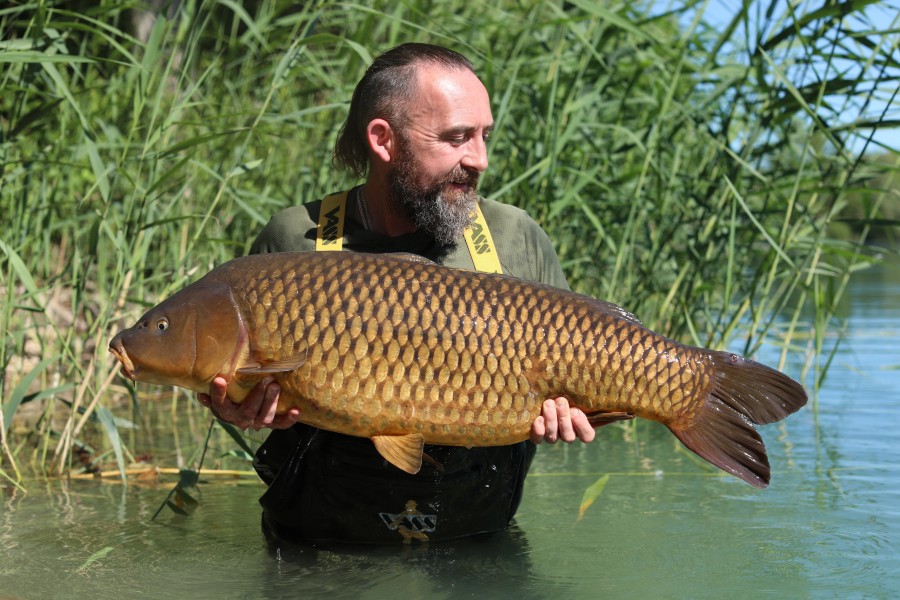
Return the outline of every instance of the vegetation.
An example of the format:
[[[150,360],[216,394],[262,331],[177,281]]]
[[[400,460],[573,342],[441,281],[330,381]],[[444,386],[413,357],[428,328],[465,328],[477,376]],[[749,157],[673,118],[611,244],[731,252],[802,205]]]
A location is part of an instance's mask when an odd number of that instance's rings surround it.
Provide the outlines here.
[[[574,289],[626,305],[652,328],[688,342],[717,346],[740,344],[749,353],[771,340],[812,369],[812,389],[819,385],[829,358],[822,345],[848,277],[880,252],[865,243],[874,224],[889,241],[897,219],[897,150],[879,145],[876,131],[898,125],[887,109],[898,93],[898,15],[869,0],[782,3],[745,0],[735,15],[715,16],[704,2],[651,3],[570,1],[424,2],[284,2],[186,1],[137,27],[127,2],[96,2],[34,1],[0,7],[0,332],[1,477],[18,483],[25,473],[69,472],[89,437],[98,448],[89,461],[113,456],[122,474],[131,457],[120,400],[137,397],[115,368],[105,346],[115,330],[164,297],[226,259],[245,253],[257,230],[281,207],[301,203],[353,184],[332,168],[329,154],[353,87],[374,55],[405,40],[428,41],[456,48],[474,60],[492,96],[496,124],[484,194],[528,209],[555,241]],[[12,421],[28,406],[39,406],[37,425],[10,436]]]

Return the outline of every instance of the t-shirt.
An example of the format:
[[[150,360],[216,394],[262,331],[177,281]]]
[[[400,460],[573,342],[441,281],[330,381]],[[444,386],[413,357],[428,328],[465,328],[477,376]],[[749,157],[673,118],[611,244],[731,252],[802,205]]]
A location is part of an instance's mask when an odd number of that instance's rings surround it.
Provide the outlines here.
[[[286,430],[274,430],[257,452],[253,465],[269,487],[260,500],[268,537],[293,541],[390,544],[420,540],[445,540],[500,530],[508,526],[520,502],[525,477],[536,448],[530,441],[508,446],[468,448],[426,445],[422,470],[416,475],[407,474],[384,460],[367,439],[320,430],[302,423]],[[549,236],[523,210],[483,198],[479,202],[505,274],[569,289]],[[391,238],[366,230],[356,217],[355,189],[348,194],[343,240],[344,250],[375,253],[396,252],[413,253],[450,267],[473,270],[474,264],[465,242],[444,248],[423,230]],[[251,253],[315,250],[320,201],[284,209],[272,218],[251,246]]]

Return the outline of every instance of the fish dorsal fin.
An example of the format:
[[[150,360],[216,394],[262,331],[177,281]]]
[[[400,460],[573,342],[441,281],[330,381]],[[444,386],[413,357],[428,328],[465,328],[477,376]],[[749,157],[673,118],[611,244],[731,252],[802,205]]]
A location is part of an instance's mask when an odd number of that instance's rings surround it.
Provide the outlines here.
[[[421,468],[424,445],[424,436],[418,432],[402,435],[376,435],[371,437],[376,449],[383,458],[395,466],[408,473],[417,474]]]
[[[591,299],[595,307],[599,312],[623,319],[637,325],[641,325],[640,321],[636,316],[620,306],[613,303],[595,299]]]
[[[261,377],[265,375],[291,372],[297,369],[304,364],[307,356],[295,356],[279,360],[260,363],[250,363],[236,370],[236,375],[242,378],[252,378],[257,376]]]
[[[390,253],[385,255],[390,257],[408,261],[426,264],[437,264],[431,260],[422,256],[416,254],[403,252],[396,253]]]

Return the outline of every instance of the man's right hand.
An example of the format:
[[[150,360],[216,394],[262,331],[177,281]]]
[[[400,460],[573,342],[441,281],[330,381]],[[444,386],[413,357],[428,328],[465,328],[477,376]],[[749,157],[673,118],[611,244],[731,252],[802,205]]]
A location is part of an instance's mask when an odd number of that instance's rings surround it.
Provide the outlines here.
[[[209,394],[198,393],[198,402],[209,409],[215,416],[244,430],[249,427],[258,430],[264,427],[274,429],[286,429],[297,423],[300,413],[300,409],[294,408],[281,415],[275,414],[281,387],[270,377],[266,377],[253,388],[241,404],[234,403],[227,396],[227,381],[222,377],[215,377],[211,384]]]

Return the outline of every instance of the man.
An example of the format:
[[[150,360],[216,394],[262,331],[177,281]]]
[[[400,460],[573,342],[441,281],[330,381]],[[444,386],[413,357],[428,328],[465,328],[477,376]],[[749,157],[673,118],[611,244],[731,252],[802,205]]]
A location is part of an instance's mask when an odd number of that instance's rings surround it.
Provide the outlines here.
[[[321,202],[289,208],[274,216],[253,244],[252,252],[310,251],[339,239],[343,249],[364,252],[405,252],[417,254],[451,267],[474,269],[477,255],[464,240],[466,230],[478,225],[492,239],[503,273],[567,288],[558,260],[547,235],[521,210],[477,197],[478,176],[488,167],[486,143],[494,126],[487,92],[467,58],[444,48],[422,44],[405,44],[378,56],[355,89],[348,116],[335,147],[334,161],[367,181],[344,195],[329,197],[327,211]],[[561,398],[545,401],[542,414],[533,422],[531,441],[497,448],[466,448],[425,446],[429,461],[416,476],[407,474],[382,460],[369,440],[322,431],[298,423],[299,410],[275,415],[279,387],[271,379],[262,381],[240,406],[225,397],[225,380],[219,377],[199,400],[221,418],[242,427],[275,429],[260,449],[253,464],[270,487],[261,499],[266,530],[274,535],[314,542],[394,543],[455,538],[506,528],[520,502],[523,482],[538,442],[593,440],[594,432],[585,415]]]

